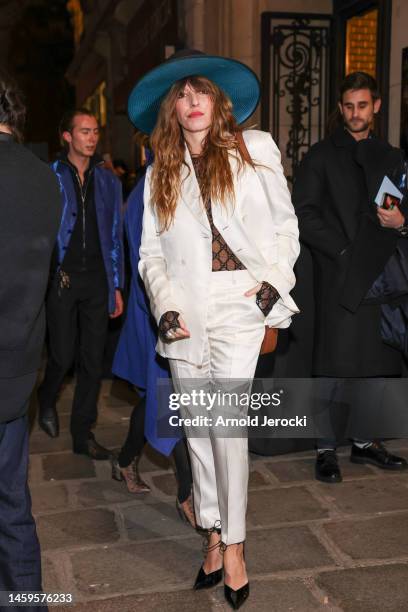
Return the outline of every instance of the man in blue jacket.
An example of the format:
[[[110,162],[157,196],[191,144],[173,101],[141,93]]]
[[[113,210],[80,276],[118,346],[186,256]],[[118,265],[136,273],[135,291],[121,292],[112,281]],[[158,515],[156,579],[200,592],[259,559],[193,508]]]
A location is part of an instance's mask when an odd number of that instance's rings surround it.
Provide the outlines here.
[[[65,375],[71,366],[78,347],[77,381],[73,401],[70,429],[73,440],[73,451],[100,460],[109,458],[110,452],[97,443],[91,429],[97,418],[97,404],[102,374],[103,354],[109,317],[119,317],[124,309],[120,290],[123,286],[123,256],[121,211],[122,207],[121,184],[114,174],[102,167],[103,162],[95,153],[99,137],[99,127],[95,116],[86,109],[77,109],[65,115],[60,125],[60,135],[66,152],[51,166],[59,181],[64,207],[61,225],[59,230],[52,269],[52,278],[47,299],[48,361],[44,380],[39,390],[39,425],[50,437],[58,437],[59,431],[56,400]]]

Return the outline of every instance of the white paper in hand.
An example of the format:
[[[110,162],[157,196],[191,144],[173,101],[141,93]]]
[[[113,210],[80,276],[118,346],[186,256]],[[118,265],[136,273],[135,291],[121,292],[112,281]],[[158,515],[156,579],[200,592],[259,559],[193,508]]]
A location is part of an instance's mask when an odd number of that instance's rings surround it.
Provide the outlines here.
[[[380,207],[383,204],[384,194],[389,194],[394,196],[401,200],[403,199],[403,195],[394,184],[387,176],[384,176],[383,180],[380,187],[374,202]]]

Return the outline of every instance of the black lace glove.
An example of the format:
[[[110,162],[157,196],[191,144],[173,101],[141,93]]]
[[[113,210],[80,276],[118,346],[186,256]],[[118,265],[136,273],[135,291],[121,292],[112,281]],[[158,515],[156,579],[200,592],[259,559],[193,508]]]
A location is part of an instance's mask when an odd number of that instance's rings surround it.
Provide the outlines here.
[[[172,340],[172,330],[180,327],[179,318],[179,313],[175,311],[167,311],[162,315],[160,319],[158,328],[160,337],[163,341],[168,342]]]
[[[269,314],[273,307],[275,303],[279,300],[280,296],[277,290],[272,286],[268,283],[264,281],[260,289],[256,295],[256,303],[264,315],[265,317]]]

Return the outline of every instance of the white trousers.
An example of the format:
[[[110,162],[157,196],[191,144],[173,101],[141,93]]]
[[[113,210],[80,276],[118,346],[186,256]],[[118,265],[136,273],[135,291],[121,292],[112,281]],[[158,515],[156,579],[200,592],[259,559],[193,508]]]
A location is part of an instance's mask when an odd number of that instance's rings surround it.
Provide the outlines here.
[[[209,290],[209,305],[207,319],[207,335],[203,362],[200,367],[182,360],[169,359],[175,393],[190,393],[194,389],[208,387],[208,381],[237,379],[246,380],[248,393],[254,375],[265,328],[265,318],[255,301],[255,296],[245,297],[244,293],[255,286],[256,282],[246,270],[225,272],[212,272]],[[186,428],[193,478],[194,501],[197,524],[206,529],[220,525],[222,541],[227,545],[244,541],[246,536],[245,519],[247,503],[248,475],[248,445],[246,431],[236,431],[236,437],[219,437],[211,426],[201,427],[195,432],[194,427]],[[193,405],[182,410],[182,416],[194,416],[197,412]],[[230,414],[235,412],[232,404],[226,409]],[[188,328],[188,313],[186,313],[186,324]]]

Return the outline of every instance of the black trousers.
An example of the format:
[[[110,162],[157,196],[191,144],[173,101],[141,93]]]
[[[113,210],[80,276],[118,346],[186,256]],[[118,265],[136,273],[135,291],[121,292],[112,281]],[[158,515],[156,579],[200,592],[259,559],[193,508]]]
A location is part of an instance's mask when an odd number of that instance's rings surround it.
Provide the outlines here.
[[[70,274],[70,287],[59,290],[56,278],[50,288],[46,303],[48,338],[48,360],[44,380],[39,390],[40,412],[43,416],[55,409],[58,394],[65,376],[73,363],[75,356],[78,356],[76,385],[72,408],[70,430],[75,445],[84,444],[91,435],[91,429],[97,418],[97,404],[102,374],[103,358],[108,322],[108,289],[105,271]]]

